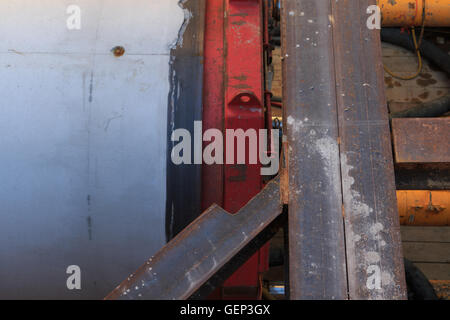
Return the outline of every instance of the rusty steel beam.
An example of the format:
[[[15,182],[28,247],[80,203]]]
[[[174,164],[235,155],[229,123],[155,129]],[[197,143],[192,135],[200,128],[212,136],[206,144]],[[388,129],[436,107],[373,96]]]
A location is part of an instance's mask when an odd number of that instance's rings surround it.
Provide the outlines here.
[[[215,284],[220,283],[215,276],[235,257],[241,255],[240,262],[244,262],[243,251],[251,254],[258,249],[253,241],[262,232],[268,228],[274,227],[272,222],[277,221],[277,217],[282,213],[282,206],[280,200],[279,177],[269,183],[266,188],[237,213],[233,215],[217,206],[213,206],[192,223],[134,273],[118,286],[106,299],[139,299],[161,300],[188,299],[212,278]],[[235,266],[240,264],[234,260]],[[208,293],[207,287],[203,292]]]
[[[287,0],[282,3],[283,70],[284,126],[287,130],[288,165],[289,193],[289,257],[290,299],[347,299],[344,233],[342,214],[342,201],[338,138],[332,29],[329,20],[331,13],[330,1],[309,1]]]
[[[282,10],[282,30],[285,114],[284,119],[287,130],[289,181],[289,226],[290,294],[293,299],[322,299],[327,298],[346,299],[406,299],[405,281],[396,198],[388,115],[384,92],[383,71],[379,30],[368,30],[366,9],[376,1],[326,1],[284,0]]]
[[[388,113],[385,96],[384,74],[381,53],[380,31],[367,29],[366,7],[375,4],[375,0],[342,0],[338,2],[332,1],[332,26],[333,30],[339,128],[343,199],[343,211],[345,223],[347,267],[350,299],[406,299],[406,290],[395,186]]]
[[[426,118],[400,119],[392,119],[392,126],[394,146],[395,156],[396,163],[446,163],[450,162],[450,118]]]
[[[190,298],[193,300],[203,300],[211,297],[211,293],[213,293],[216,288],[224,284],[227,279],[248,262],[249,259],[265,245],[267,245],[268,241],[274,237],[278,231],[286,225],[287,221],[287,208],[283,207],[283,214],[280,215],[272,222],[250,242],[237,254],[231,259],[212,277],[199,288]]]

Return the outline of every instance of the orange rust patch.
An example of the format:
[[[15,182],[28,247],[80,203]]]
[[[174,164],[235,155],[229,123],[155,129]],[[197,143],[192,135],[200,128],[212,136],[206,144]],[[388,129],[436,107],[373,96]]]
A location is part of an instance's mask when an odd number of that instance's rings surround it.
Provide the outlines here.
[[[115,47],[111,50],[115,57],[120,57],[124,55],[125,51],[125,49],[121,46],[117,46]]]

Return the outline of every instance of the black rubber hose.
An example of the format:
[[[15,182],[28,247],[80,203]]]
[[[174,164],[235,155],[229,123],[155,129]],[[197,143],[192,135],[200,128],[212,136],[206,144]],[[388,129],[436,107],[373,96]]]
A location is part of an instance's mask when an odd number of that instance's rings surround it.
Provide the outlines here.
[[[428,102],[422,103],[412,108],[402,111],[391,114],[391,118],[415,118],[434,117],[438,117],[443,115],[450,111],[450,94],[447,95],[435,100]]]
[[[429,102],[422,103],[410,109],[400,112],[391,114],[391,118],[427,117],[438,117],[450,111],[450,94]],[[420,50],[422,56],[444,72],[450,77],[450,56],[430,41],[423,39],[421,43]],[[406,32],[404,32],[397,28],[383,28],[381,31],[381,40],[404,48],[409,50],[415,52],[415,47],[411,36]]]
[[[426,277],[412,262],[407,259],[404,259],[406,281],[408,289],[408,300],[439,300],[435,292],[433,287]]]
[[[431,42],[423,39],[420,46],[420,51],[423,57],[427,59],[444,72],[450,77],[450,56],[445,52]],[[415,53],[415,47],[411,35],[405,32],[398,28],[381,28],[381,38],[382,42],[386,42],[402,47],[411,51]]]

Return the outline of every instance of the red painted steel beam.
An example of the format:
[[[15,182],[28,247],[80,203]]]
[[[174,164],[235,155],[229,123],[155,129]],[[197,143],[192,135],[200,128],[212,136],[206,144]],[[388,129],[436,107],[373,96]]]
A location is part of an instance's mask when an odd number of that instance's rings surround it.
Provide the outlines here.
[[[263,53],[263,34],[262,29],[263,23],[262,8],[263,4],[261,0],[226,0],[225,38],[226,46],[225,102],[225,129],[241,129],[245,131],[249,129],[261,129],[265,127],[264,118]],[[248,154],[244,164],[225,165],[224,198],[224,209],[230,212],[237,212],[244,204],[262,189],[261,164],[250,164]],[[268,267],[268,248],[259,251],[224,284],[223,294],[225,299],[257,298],[259,294],[259,273]],[[235,145],[235,161],[237,155]]]
[[[224,0],[209,0],[206,3],[204,50],[204,87],[203,99],[204,103],[203,108],[203,130],[216,129],[223,131],[224,107],[224,40],[224,15],[225,5]],[[202,209],[205,210],[214,204],[223,206],[223,184],[224,180],[223,165],[217,164],[205,165],[202,168]]]
[[[261,0],[226,0],[226,6],[225,37],[227,49],[226,53],[225,114],[225,129],[264,129],[263,97],[262,34],[262,17]],[[249,199],[260,191],[262,186],[260,170],[260,164],[249,165],[247,157],[245,165],[238,164],[225,166],[225,195],[224,208],[232,212],[239,210]],[[237,159],[235,151],[235,164]]]
[[[263,0],[209,0],[207,4],[206,11],[204,100],[203,123],[204,130],[211,128],[221,129],[225,135],[227,129],[265,129],[263,57]],[[221,205],[229,212],[234,213],[238,211],[254,196],[262,189],[262,181],[260,172],[261,164],[249,164],[248,149],[245,164],[236,163],[237,150],[235,146],[235,164],[223,165],[203,166],[202,189],[202,203],[204,210],[214,203]],[[259,273],[268,267],[268,248],[266,247],[254,256],[226,282],[215,298],[258,298]]]

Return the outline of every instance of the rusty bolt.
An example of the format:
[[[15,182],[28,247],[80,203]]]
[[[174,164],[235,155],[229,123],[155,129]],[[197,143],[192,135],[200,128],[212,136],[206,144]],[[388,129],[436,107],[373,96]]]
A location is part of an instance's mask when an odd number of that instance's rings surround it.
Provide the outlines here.
[[[124,47],[120,46],[117,46],[115,47],[110,51],[114,54],[115,57],[120,57],[124,55],[125,51]]]

